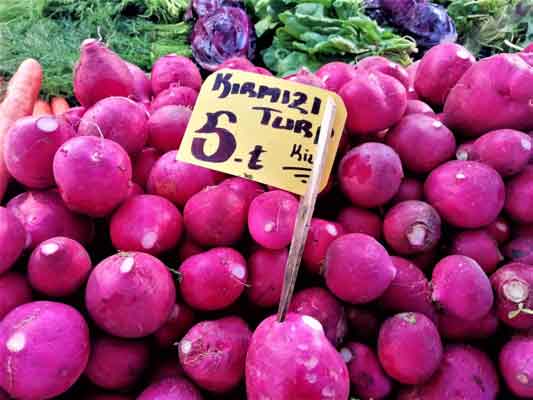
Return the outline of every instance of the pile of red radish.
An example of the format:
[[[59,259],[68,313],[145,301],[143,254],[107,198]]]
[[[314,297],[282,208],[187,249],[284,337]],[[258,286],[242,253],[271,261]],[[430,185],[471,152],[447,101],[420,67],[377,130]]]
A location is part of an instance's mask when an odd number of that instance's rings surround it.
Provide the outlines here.
[[[304,252],[296,289],[286,320],[279,324],[276,315],[299,199],[288,192],[178,161],[176,155],[203,80],[199,70],[191,60],[172,54],[155,62],[150,77],[109,50],[100,41],[89,39],[82,44],[80,60],[74,71],[75,96],[81,105],[60,116],[23,117],[8,131],[4,144],[5,164],[14,181],[0,213],[0,351],[0,398],[28,399],[75,398],[83,400],[196,400],[200,399],[305,400],[390,399],[409,400],[533,398],[533,258],[533,53],[502,54],[478,61],[464,48],[455,44],[440,44],[407,70],[381,57],[370,57],[354,66],[338,62],[325,65],[314,74],[304,70],[285,79],[337,91],[348,109],[348,119],[330,185],[320,194]],[[269,75],[245,59],[231,59],[221,66]]]

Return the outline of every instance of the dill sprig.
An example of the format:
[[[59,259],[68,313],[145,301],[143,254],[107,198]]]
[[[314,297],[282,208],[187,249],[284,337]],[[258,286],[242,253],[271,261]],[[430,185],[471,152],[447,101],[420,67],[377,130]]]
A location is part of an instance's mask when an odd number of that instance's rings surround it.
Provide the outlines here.
[[[58,96],[72,97],[72,74],[75,63],[79,57],[79,48],[82,41],[89,37],[101,37],[108,46],[126,60],[148,71],[156,58],[169,53],[174,53],[190,56],[188,37],[191,29],[190,23],[180,21],[187,5],[185,0],[32,0],[24,1],[4,0],[0,5],[0,74],[8,78],[13,74],[24,59],[30,57],[37,59],[43,67],[44,73],[42,92],[43,97]]]

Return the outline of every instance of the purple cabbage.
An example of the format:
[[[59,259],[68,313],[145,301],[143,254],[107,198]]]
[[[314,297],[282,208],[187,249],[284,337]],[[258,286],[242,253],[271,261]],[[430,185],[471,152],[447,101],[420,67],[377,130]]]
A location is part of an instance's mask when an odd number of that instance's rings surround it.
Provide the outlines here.
[[[246,57],[249,59],[253,59],[255,51],[255,34],[254,27],[251,20],[243,9],[234,7],[221,7],[211,13],[199,18],[195,25],[192,35],[191,44],[193,56],[198,64],[203,68],[209,71],[214,71],[222,63],[226,60],[235,57]]]
[[[420,48],[427,49],[443,42],[454,42],[457,38],[456,26],[444,7],[422,0],[366,0],[365,10],[367,14],[382,24],[385,20],[401,32],[414,38]]]

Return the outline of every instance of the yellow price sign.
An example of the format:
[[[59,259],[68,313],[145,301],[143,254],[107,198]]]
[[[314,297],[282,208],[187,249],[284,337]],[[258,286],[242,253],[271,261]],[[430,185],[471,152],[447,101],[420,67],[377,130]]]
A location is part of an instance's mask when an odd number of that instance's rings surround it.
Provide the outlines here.
[[[342,99],[334,93],[314,87],[272,77],[235,70],[220,70],[210,75],[203,84],[186,131],[178,152],[178,160],[249,179],[301,195],[305,193],[312,169],[314,155],[318,143],[320,128],[328,98],[332,98],[336,104],[335,119],[326,155],[320,191],[326,186],[335,158],[347,115]]]

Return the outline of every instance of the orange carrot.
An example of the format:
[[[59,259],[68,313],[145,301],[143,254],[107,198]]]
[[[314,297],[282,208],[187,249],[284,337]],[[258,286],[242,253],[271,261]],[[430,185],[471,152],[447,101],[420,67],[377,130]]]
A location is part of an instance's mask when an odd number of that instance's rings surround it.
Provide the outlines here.
[[[41,87],[42,77],[42,69],[39,63],[33,59],[26,59],[20,66],[8,84],[5,99],[0,105],[0,202],[4,195],[9,178],[9,174],[5,166],[3,158],[3,137],[12,124],[19,118],[32,114],[33,108]]]
[[[35,102],[32,114],[35,117],[43,115],[51,115],[53,114],[52,109],[49,103],[41,99],[39,99]]]
[[[53,97],[51,100],[51,105],[52,111],[54,115],[58,115],[62,114],[67,111],[70,107],[68,103],[65,98],[61,97]]]

